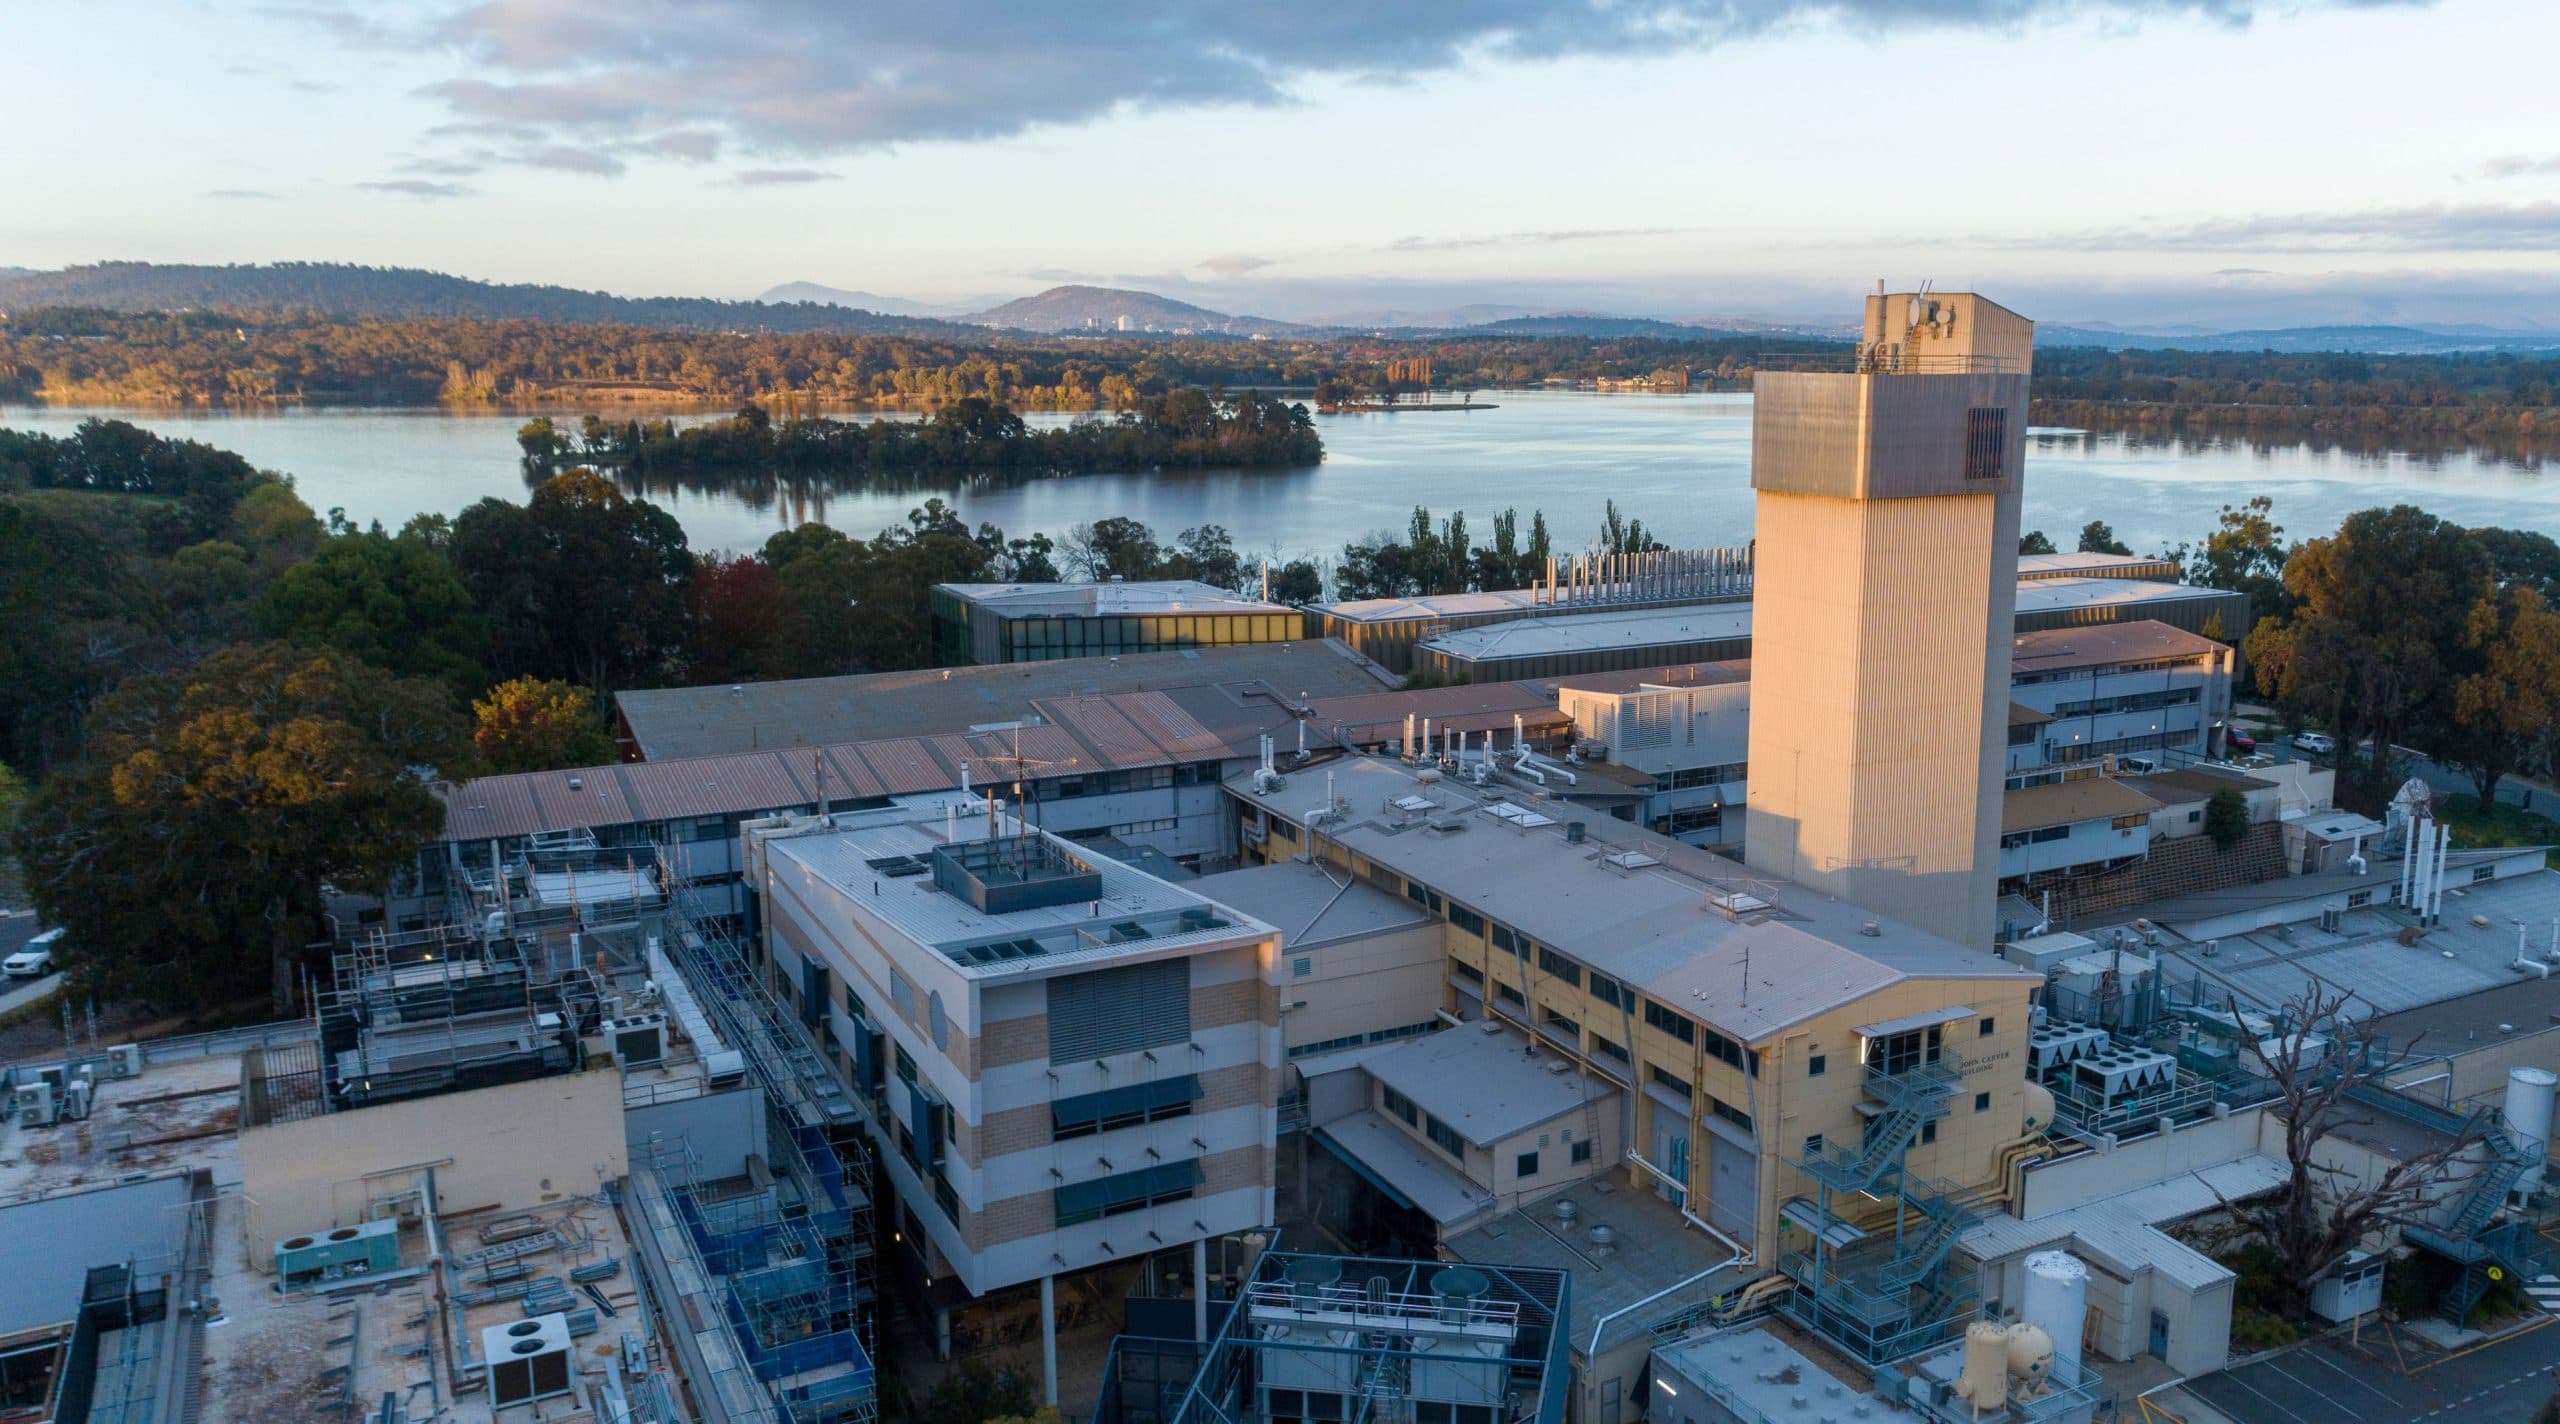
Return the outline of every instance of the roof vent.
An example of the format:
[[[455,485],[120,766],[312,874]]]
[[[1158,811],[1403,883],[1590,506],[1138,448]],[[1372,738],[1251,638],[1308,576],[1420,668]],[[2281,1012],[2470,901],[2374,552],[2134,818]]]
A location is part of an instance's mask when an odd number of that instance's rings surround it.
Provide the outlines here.
[[[1863,923],[1859,932],[1862,936],[1874,938],[1881,937],[1881,929],[1878,921],[1870,920]]]
[[[1569,1226],[1579,1217],[1579,1208],[1572,1200],[1559,1200],[1554,1204],[1552,1215],[1558,1223]]]

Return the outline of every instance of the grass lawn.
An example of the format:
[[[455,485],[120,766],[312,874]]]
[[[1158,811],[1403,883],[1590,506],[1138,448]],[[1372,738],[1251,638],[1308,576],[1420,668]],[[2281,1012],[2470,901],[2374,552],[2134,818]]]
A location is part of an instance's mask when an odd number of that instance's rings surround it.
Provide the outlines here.
[[[2435,816],[2454,831],[2456,848],[2535,845],[2560,847],[2560,821],[2508,804],[2499,804],[2484,812],[2476,795],[2460,793],[2446,797],[2435,806]]]

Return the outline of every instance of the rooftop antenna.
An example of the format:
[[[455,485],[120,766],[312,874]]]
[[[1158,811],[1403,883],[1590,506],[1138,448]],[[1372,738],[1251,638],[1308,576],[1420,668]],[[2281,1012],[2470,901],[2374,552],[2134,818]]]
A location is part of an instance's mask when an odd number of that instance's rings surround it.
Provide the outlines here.
[[[1010,768],[1017,811],[1016,867],[1027,867],[1029,860],[1028,847],[1039,805],[1038,779],[1025,774],[1037,770],[1068,768],[1079,764],[1075,758],[1054,761],[1026,758],[1020,750],[1021,727],[1017,724],[1012,730],[1012,752],[989,759]],[[991,840],[997,835],[995,819],[991,804],[989,823]]]

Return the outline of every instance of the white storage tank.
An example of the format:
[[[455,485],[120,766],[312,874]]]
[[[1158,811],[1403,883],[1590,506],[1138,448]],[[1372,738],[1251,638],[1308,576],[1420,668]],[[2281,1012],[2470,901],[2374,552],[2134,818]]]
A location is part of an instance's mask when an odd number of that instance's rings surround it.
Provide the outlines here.
[[[2051,1340],[2054,1356],[2052,1378],[2059,1387],[2075,1386],[2081,1379],[2081,1346],[2086,1310],[2088,1271],[2086,1265],[2065,1251],[2045,1251],[2032,1254],[2026,1259],[2021,1321],[2042,1328]]]
[[[2555,1085],[2560,1085],[2560,1076],[2539,1067],[2516,1067],[2508,1073],[2503,1112],[2509,1130],[2519,1148],[2528,1159],[2528,1166],[2513,1188],[2522,1195],[2537,1192],[2542,1184],[2554,1113]]]

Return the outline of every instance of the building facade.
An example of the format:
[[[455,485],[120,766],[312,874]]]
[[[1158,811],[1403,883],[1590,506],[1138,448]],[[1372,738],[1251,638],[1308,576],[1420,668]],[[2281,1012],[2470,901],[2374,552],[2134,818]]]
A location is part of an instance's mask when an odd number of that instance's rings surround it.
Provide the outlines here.
[[[1127,582],[1116,579],[1094,584],[937,584],[928,593],[938,662],[948,665],[1030,662],[1198,648],[1296,641],[1306,637],[1304,617],[1298,610],[1190,580]]]

